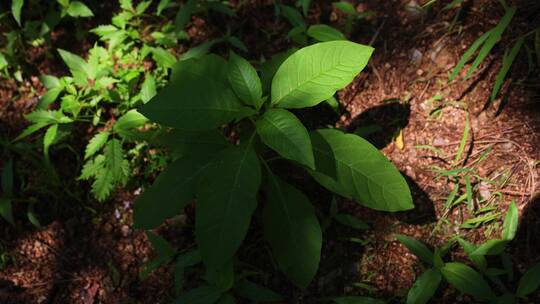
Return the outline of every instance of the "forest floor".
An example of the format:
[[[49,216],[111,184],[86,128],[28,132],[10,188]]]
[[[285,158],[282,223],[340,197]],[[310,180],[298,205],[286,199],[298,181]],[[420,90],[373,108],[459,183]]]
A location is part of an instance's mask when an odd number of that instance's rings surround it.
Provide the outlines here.
[[[508,78],[515,81],[503,87],[501,98],[490,104],[491,88],[501,64],[505,48],[512,46],[517,35],[540,25],[540,16],[528,15],[528,2],[517,3],[520,8],[519,19],[470,80],[448,83],[448,75],[465,51],[478,36],[495,25],[503,13],[497,1],[470,1],[453,30],[448,29],[455,15],[453,10],[442,10],[443,4],[437,4],[424,15],[410,8],[416,1],[389,1],[367,0],[356,6],[359,11],[371,10],[375,15],[356,24],[350,40],[374,46],[376,50],[368,67],[349,86],[338,93],[340,108],[339,115],[327,107],[298,112],[308,126],[328,124],[351,131],[363,132],[405,175],[411,187],[416,207],[413,211],[394,214],[373,211],[338,197],[339,208],[369,222],[372,229],[360,232],[331,224],[325,231],[321,265],[315,280],[305,292],[293,288],[264,255],[258,228],[254,227],[240,252],[242,260],[270,271],[262,283],[287,296],[295,303],[311,303],[322,297],[347,294],[365,294],[399,302],[422,270],[417,258],[393,238],[396,233],[408,235],[437,248],[458,233],[475,244],[499,236],[506,209],[513,199],[517,203],[521,220],[517,239],[511,243],[511,253],[517,262],[517,271],[522,272],[540,259],[540,202],[537,194],[540,190],[540,77],[527,75],[527,56],[518,57]],[[2,258],[6,265],[0,270],[0,303],[164,303],[169,299],[173,282],[173,267],[162,267],[142,281],[138,275],[143,266],[154,254],[145,234],[132,228],[132,205],[140,191],[139,185],[129,185],[105,203],[76,204],[65,196],[65,203],[50,209],[44,200],[37,209],[43,227],[39,230],[24,222],[25,209],[20,209],[20,225],[12,227],[0,222]],[[43,90],[36,77],[42,74],[62,75],[66,72],[58,58],[46,56],[45,51],[29,49],[28,61],[36,69],[20,88],[11,80],[0,81],[0,122],[3,135],[13,139],[26,125],[23,114],[30,112]],[[247,57],[256,60],[290,48],[291,44],[286,38],[287,23],[275,19],[272,1],[250,1],[238,11],[237,17],[220,21],[234,24],[235,34],[251,49]],[[481,194],[487,201],[474,201],[489,212],[473,215],[464,203],[450,210],[444,206],[453,188],[465,186],[440,170],[470,168],[475,199]],[[183,214],[160,227],[157,231],[178,248],[188,248],[194,245],[193,227],[194,223],[193,205]],[[331,7],[331,1],[313,1],[309,23],[324,23],[342,29],[345,17]],[[198,15],[193,18],[188,29],[193,46],[224,31]],[[66,29],[59,28],[53,43],[83,56],[94,40],[81,41],[74,49],[72,42],[63,40]],[[434,303],[469,303],[470,299],[456,295],[455,289],[440,288]],[[309,195],[318,205],[318,210],[329,211],[331,195],[308,184]],[[464,229],[461,225],[471,219],[487,216],[477,228]],[[269,28],[280,36],[263,37],[255,28]],[[452,259],[465,259],[464,253],[456,246],[451,252]],[[63,175],[76,175],[68,164],[63,164]],[[458,151],[467,128],[468,133],[463,154]],[[293,172],[289,179],[304,179]]]

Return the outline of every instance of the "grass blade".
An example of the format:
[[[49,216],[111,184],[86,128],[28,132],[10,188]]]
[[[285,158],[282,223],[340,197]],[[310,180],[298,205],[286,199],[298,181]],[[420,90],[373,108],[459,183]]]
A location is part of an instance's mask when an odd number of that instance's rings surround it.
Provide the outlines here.
[[[508,9],[497,25],[492,31],[485,43],[480,50],[478,55],[472,64],[466,75],[465,80],[472,75],[472,74],[488,55],[494,46],[499,40],[512,19],[516,11],[516,7],[513,7]]]
[[[522,46],[526,37],[522,36],[518,40],[514,45],[511,50],[509,54],[503,58],[503,63],[502,67],[497,76],[492,92],[491,97],[491,101],[495,100],[496,97],[501,87],[504,82],[505,78],[511,67]]]
[[[456,165],[460,160],[462,156],[466,146],[469,136],[469,130],[470,128],[469,123],[469,119],[467,114],[465,122],[465,126],[462,138],[461,139],[459,147],[456,156],[455,161]]]
[[[463,55],[450,76],[449,79],[450,82],[453,81],[458,74],[459,72],[468,61],[470,58],[475,52],[487,39],[491,34],[493,30],[489,30],[489,31],[480,36]]]

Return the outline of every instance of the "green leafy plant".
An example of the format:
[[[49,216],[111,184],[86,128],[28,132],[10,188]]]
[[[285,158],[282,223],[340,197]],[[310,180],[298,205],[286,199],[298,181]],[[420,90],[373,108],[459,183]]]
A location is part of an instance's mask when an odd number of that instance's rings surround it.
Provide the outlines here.
[[[504,252],[508,243],[514,239],[517,231],[519,217],[516,205],[513,201],[509,208],[504,223],[501,239],[491,239],[478,246],[474,245],[459,237],[452,238],[442,248],[438,248],[433,251],[421,242],[403,235],[396,235],[396,239],[404,245],[426,265],[431,266],[416,281],[408,294],[407,303],[421,304],[426,303],[433,297],[443,278],[462,293],[470,295],[479,301],[491,303],[517,303],[517,298],[523,298],[540,288],[540,263],[536,264],[523,275],[519,281],[515,292],[511,292],[503,283],[500,277],[506,275],[509,282],[515,281],[512,262],[510,256]],[[459,243],[478,271],[463,263],[457,262],[444,262],[443,257],[456,242]],[[499,256],[504,269],[497,268],[488,266],[487,256]],[[498,295],[488,282],[492,282],[502,294]]]
[[[354,24],[358,21],[369,17],[375,14],[371,11],[367,11],[359,13],[351,3],[344,1],[334,2],[333,4],[335,8],[347,15],[346,23],[345,28],[345,32],[349,35],[352,31]]]
[[[11,0],[10,14],[0,14],[0,19],[6,27],[7,32],[0,42],[3,46],[0,50],[0,69],[4,78],[9,78],[13,75],[18,81],[22,81],[22,74],[25,68],[22,56],[28,46],[38,46],[42,45],[50,40],[50,34],[59,23],[63,20],[69,19],[72,21],[80,18],[93,17],[92,11],[81,1],[60,0],[54,1],[35,1]]]
[[[282,62],[270,78],[272,85],[262,82],[253,66],[240,56],[231,53],[228,61],[213,54],[178,62],[168,85],[149,102],[140,108],[140,112],[153,121],[172,128],[163,140],[163,144],[170,147],[178,157],[136,201],[134,210],[135,224],[138,228],[151,229],[180,212],[191,200],[196,199],[195,234],[198,249],[207,271],[206,278],[210,285],[224,292],[233,286],[235,254],[247,233],[254,213],[261,199],[263,235],[272,249],[273,256],[282,271],[300,288],[306,288],[317,271],[322,243],[322,232],[314,208],[304,193],[279,177],[272,160],[282,159],[304,169],[325,188],[376,210],[397,211],[413,208],[412,199],[406,182],[399,172],[376,148],[360,137],[333,129],[307,130],[296,116],[289,110],[314,106],[334,95],[337,90],[347,85],[366,66],[373,48],[346,41],[332,41],[312,45],[296,51]],[[227,139],[222,132],[226,123],[239,137]],[[270,87],[268,96],[263,95],[266,86]]]
[[[165,78],[176,61],[176,57],[163,48],[150,46],[139,39],[139,23],[135,20],[149,7],[150,1],[142,2],[135,7],[131,6],[131,1],[122,1],[120,6],[124,9],[112,19],[115,25],[100,26],[93,30],[97,34],[108,44],[106,48],[95,44],[86,59],[62,49],[57,50],[72,75],[59,78],[51,75],[41,75],[41,81],[48,90],[41,98],[36,110],[26,117],[32,124],[15,139],[19,140],[41,129],[47,128],[43,138],[43,148],[45,159],[49,162],[50,149],[64,140],[71,134],[71,126],[75,123],[84,123],[93,131],[82,157],[85,162],[79,179],[92,181],[92,194],[99,201],[105,200],[116,186],[125,185],[132,174],[129,157],[135,162],[140,150],[145,151],[149,148],[148,140],[152,132],[143,133],[138,131],[148,120],[134,109],[138,106],[149,101],[155,94],[157,89],[165,84]],[[151,70],[145,66],[145,60],[151,55],[157,65]],[[59,105],[55,110],[50,109],[57,101]]]

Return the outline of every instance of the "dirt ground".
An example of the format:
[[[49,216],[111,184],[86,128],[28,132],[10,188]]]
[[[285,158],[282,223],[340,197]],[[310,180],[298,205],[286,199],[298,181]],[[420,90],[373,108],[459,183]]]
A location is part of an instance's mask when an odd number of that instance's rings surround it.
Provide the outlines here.
[[[393,237],[395,233],[409,235],[437,248],[457,233],[475,244],[497,236],[508,205],[514,199],[521,214],[520,229],[510,251],[517,262],[516,271],[521,272],[540,260],[540,199],[536,195],[540,190],[539,165],[535,162],[540,160],[540,75],[527,74],[527,56],[519,56],[508,78],[513,80],[511,85],[502,86],[501,98],[486,106],[506,48],[512,45],[518,35],[540,26],[540,5],[534,1],[508,1],[519,6],[517,20],[477,72],[468,80],[448,83],[448,75],[464,52],[479,35],[495,25],[504,12],[496,1],[483,0],[467,1],[458,28],[449,32],[448,27],[453,21],[455,10],[442,10],[447,1],[438,2],[424,15],[411,8],[417,1],[369,1],[355,2],[358,11],[372,10],[375,15],[356,24],[351,40],[374,46],[376,50],[368,67],[346,88],[338,93],[341,113],[336,114],[324,106],[298,113],[307,125],[330,124],[353,132],[376,124],[383,127],[367,137],[391,160],[408,179],[417,208],[413,211],[394,214],[372,211],[344,199],[338,198],[339,208],[369,222],[372,228],[362,233],[332,224],[325,232],[321,265],[315,280],[306,291],[297,290],[276,271],[264,251],[258,227],[253,228],[239,254],[240,259],[270,273],[259,282],[287,296],[291,303],[314,303],[319,298],[338,295],[370,295],[387,299],[393,304],[406,294],[422,268],[418,260]],[[10,260],[0,272],[0,303],[167,303],[172,297],[173,267],[162,267],[143,281],[137,276],[144,264],[155,255],[144,233],[132,229],[132,206],[141,186],[134,182],[103,204],[72,201],[69,197],[50,205],[38,186],[40,176],[37,172],[36,180],[27,185],[27,195],[43,201],[37,210],[42,217],[43,229],[36,229],[26,222],[25,209],[17,210],[17,228],[0,221],[1,244]],[[215,17],[212,23],[205,21],[205,16],[195,16],[187,29],[194,45],[223,33],[224,29],[211,25],[226,22],[251,50],[245,57],[255,60],[263,56],[268,57],[291,46],[285,35],[289,27],[285,21],[275,19],[272,1],[247,1],[235,18]],[[44,50],[37,50],[29,62],[36,70],[20,88],[13,80],[0,80],[0,130],[5,137],[14,138],[26,124],[22,115],[31,111],[43,90],[36,77],[41,73],[64,74],[57,59],[44,55]],[[459,229],[460,224],[472,216],[464,205],[447,212],[445,202],[455,183],[437,174],[432,168],[451,169],[456,166],[475,169],[477,176],[495,180],[503,175],[507,178],[503,185],[485,183],[479,179],[473,180],[484,196],[502,195],[493,204],[502,216],[476,229]],[[194,206],[189,206],[185,213],[163,225],[158,232],[179,248],[193,247]],[[341,29],[344,25],[344,15],[332,8],[330,1],[313,1],[309,23],[325,23]],[[292,177],[314,199],[318,213],[327,214],[331,196],[293,171]],[[472,303],[446,285],[437,292],[434,303]],[[463,157],[455,161],[467,120],[470,126],[470,134]],[[466,261],[465,255],[457,246],[450,252],[453,259]],[[276,34],[267,38],[253,29],[270,27]],[[78,171],[63,164],[64,177],[77,176]],[[189,280],[202,270],[193,268],[187,275],[187,286],[198,284]],[[75,50],[82,56],[92,41],[88,41]],[[177,51],[182,53],[188,46],[183,44]],[[422,148],[429,145],[439,150]],[[59,28],[59,38],[65,29]]]

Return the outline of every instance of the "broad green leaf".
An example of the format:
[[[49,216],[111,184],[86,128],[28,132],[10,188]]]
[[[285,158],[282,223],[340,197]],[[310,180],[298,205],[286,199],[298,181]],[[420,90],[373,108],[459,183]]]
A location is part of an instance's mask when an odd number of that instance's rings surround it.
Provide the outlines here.
[[[414,254],[424,262],[430,265],[433,264],[434,258],[433,251],[429,249],[426,245],[419,241],[410,237],[403,235],[396,234],[395,236],[398,241],[404,245]]]
[[[46,124],[61,123],[69,123],[73,121],[73,120],[65,116],[64,114],[59,111],[58,111],[37,110],[25,116],[27,120],[28,120],[34,123],[42,123]]]
[[[210,49],[215,45],[224,41],[226,40],[223,38],[216,38],[218,39],[213,39],[200,44],[190,49],[185,53],[181,55],[179,61],[184,61],[190,59],[196,59],[200,58],[209,53]]]
[[[175,18],[175,26],[176,32],[182,31],[190,20],[192,15],[195,11],[196,10],[197,2],[196,0],[188,0],[181,8],[178,12]]]
[[[146,103],[152,99],[156,94],[156,86],[154,77],[150,74],[147,74],[143,83],[141,87],[141,92],[140,92],[142,103]]]
[[[262,89],[260,80],[255,69],[248,61],[231,51],[230,54],[228,66],[228,78],[233,90],[237,95],[245,104],[250,105],[258,109],[262,106]]]
[[[242,242],[248,230],[252,215],[257,205],[256,197],[260,184],[261,178],[260,165],[257,156],[252,148],[248,146],[228,148],[218,154],[211,166],[205,171],[198,190],[197,201],[195,233],[197,243],[205,265],[209,268],[218,268],[229,262]]]
[[[88,78],[92,79],[92,75],[90,73],[91,68],[88,64],[82,57],[61,49],[58,49],[58,51],[65,64],[67,65],[75,80],[76,81],[85,86],[88,82]]]
[[[286,59],[276,73],[272,82],[271,95],[272,104],[285,108],[300,108],[313,106],[333,96],[336,91],[348,85],[361,70],[366,66],[373,51],[371,47],[347,41],[329,41],[315,44],[301,49]]]
[[[12,199],[7,197],[0,197],[0,216],[12,225],[15,225],[12,208]]]
[[[345,35],[338,30],[330,26],[323,24],[316,24],[318,25],[313,25],[309,27],[307,31],[307,35],[317,40],[317,41],[324,42],[338,40],[346,40]]]
[[[125,172],[123,168],[123,161],[124,154],[121,143],[118,139],[113,139],[108,142],[105,151],[106,165],[112,172],[114,180],[119,181],[124,180],[125,176]]]
[[[21,11],[24,4],[24,0],[12,0],[11,9],[12,14],[18,25],[21,26]]]
[[[348,297],[343,297],[333,298],[332,301],[337,304],[384,304],[385,302],[381,300],[375,299],[370,297],[360,296],[346,296]]]
[[[171,0],[160,0],[160,2],[158,4],[156,11],[156,15],[161,15],[161,12],[165,9],[169,7]]]
[[[322,232],[313,207],[306,196],[294,187],[282,181],[270,172],[268,172],[268,191],[267,196],[268,200],[263,211],[263,230],[265,238],[269,243],[274,257],[280,268],[294,284],[303,289],[307,288],[318,270],[322,244]]]
[[[514,239],[518,228],[519,217],[519,213],[514,200],[509,206],[503,225],[502,239],[510,241]]]
[[[509,54],[504,56],[503,60],[503,64],[497,76],[492,92],[490,99],[492,101],[494,101],[501,87],[504,82],[505,78],[511,67],[521,48],[525,40],[525,36],[521,36],[512,48]]]
[[[175,294],[178,296],[182,292],[183,288],[183,281],[184,269],[187,267],[193,266],[201,262],[200,252],[197,249],[190,251],[179,256],[176,260],[175,269],[174,284]]]
[[[344,1],[340,1],[342,2],[334,2],[333,5],[338,9],[348,14],[349,15],[356,15],[357,13],[357,12],[353,5],[348,2]]]
[[[176,57],[173,54],[166,50],[160,47],[152,47],[151,50],[153,60],[155,61],[157,65],[163,68],[172,68],[177,61]]]
[[[302,9],[303,14],[307,17],[308,16],[309,8],[311,4],[311,0],[301,0],[298,2],[300,2]]]
[[[145,117],[134,109],[132,109],[122,116],[117,120],[113,127],[113,131],[117,133],[121,136],[125,138],[129,138],[133,129],[141,127],[149,120]]]
[[[104,146],[108,139],[110,134],[108,131],[102,131],[93,136],[86,147],[84,159],[87,159],[92,156],[96,153]]]
[[[134,206],[134,226],[141,229],[151,229],[156,227],[163,223],[166,219],[179,214],[188,203],[195,198],[197,187],[202,173],[210,165],[210,159],[203,157],[191,157],[179,159],[170,164],[157,178],[151,187],[145,190],[137,199]]]
[[[56,100],[60,94],[63,90],[63,88],[61,87],[56,87],[51,89],[50,89],[45,93],[43,95],[40,99],[39,103],[38,104],[37,109],[41,109],[45,110],[49,105],[56,101]]]
[[[189,131],[174,129],[173,130],[164,135],[159,139],[159,143],[177,154],[184,155],[190,155],[213,154],[217,151],[219,151],[230,145],[222,134],[215,130],[193,131]]]
[[[407,298],[407,304],[423,304],[427,303],[432,298],[440,284],[442,278],[439,270],[431,268],[426,271],[417,279],[412,287],[409,291]]]
[[[473,255],[498,255],[502,253],[505,249],[509,241],[508,240],[492,239],[487,241],[481,245],[475,250],[470,254]]]
[[[135,9],[137,15],[140,15],[144,13],[151,4],[152,2],[152,0],[147,0],[149,1],[143,1],[139,2]]]
[[[293,27],[300,27],[305,28],[306,26],[304,19],[298,10],[293,7],[285,5],[280,5],[279,7],[281,10],[283,17],[285,17]]]
[[[79,1],[71,1],[67,10],[67,14],[73,17],[90,17],[94,16],[91,10],[83,3]]]
[[[495,295],[488,284],[480,274],[470,267],[461,263],[452,262],[445,264],[441,271],[446,280],[457,289],[461,292],[472,296],[479,300],[490,300],[495,298]]]
[[[60,82],[58,78],[54,76],[50,75],[41,75],[39,78],[40,82],[48,89],[56,88],[56,87],[60,86]]]
[[[261,80],[263,88],[263,91],[265,95],[270,92],[272,80],[275,74],[283,62],[292,54],[298,50],[296,48],[292,48],[284,52],[273,55],[269,60],[267,60],[260,65]]]
[[[177,70],[168,86],[163,89],[149,102],[141,107],[141,113],[153,121],[159,123],[181,129],[192,130],[207,130],[216,128],[235,119],[241,112],[242,106],[229,86],[227,78],[227,62],[220,57],[213,55],[208,55],[198,59],[193,59],[179,62],[176,66]]]
[[[176,254],[176,252],[172,246],[162,237],[150,231],[146,231],[146,235],[151,243],[153,248],[158,254],[159,255],[164,257],[171,258]]]
[[[253,302],[271,302],[284,301],[283,297],[279,294],[263,286],[254,283],[246,279],[244,279],[237,282],[234,287],[234,290],[236,294]]]
[[[222,293],[214,287],[206,285],[193,289],[187,292],[183,295],[174,301],[173,304],[211,304],[216,303],[219,299],[221,297]]]
[[[471,254],[478,248],[474,245],[461,238],[458,237],[457,239],[460,245],[471,260],[477,268],[481,271],[485,271],[487,267],[487,261],[484,255],[475,255]]]
[[[520,297],[524,297],[536,291],[540,286],[540,263],[537,263],[524,274],[521,278],[519,282],[518,288],[516,292],[516,296]]]
[[[404,178],[391,162],[386,159],[375,147],[362,138],[352,134],[346,134],[340,131],[331,129],[324,129],[310,132],[314,153],[316,170],[309,173],[320,183],[328,189],[346,197],[351,197],[361,204],[373,209],[387,211],[396,211],[412,209],[414,207],[408,186]]]
[[[220,304],[234,304],[236,303],[235,299],[232,295],[228,294],[224,294],[218,301],[217,303]]]
[[[235,279],[234,267],[234,263],[233,259],[229,259],[224,265],[217,267],[206,267],[206,272],[204,278],[210,285],[218,289],[219,291],[224,292],[231,289],[233,287]]]
[[[369,225],[365,222],[353,216],[346,214],[336,214],[334,217],[335,220],[341,224],[349,227],[354,229],[365,230],[369,229]]]
[[[312,169],[315,169],[314,159],[311,142],[308,132],[298,118],[288,111],[283,109],[270,109],[264,113],[256,123],[256,129],[263,142],[282,156],[288,159],[296,161]]]

